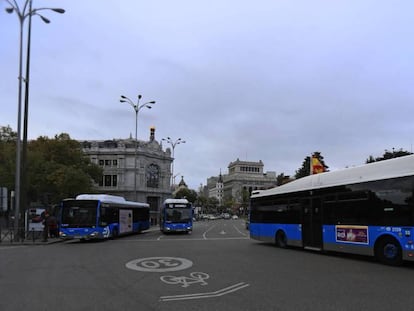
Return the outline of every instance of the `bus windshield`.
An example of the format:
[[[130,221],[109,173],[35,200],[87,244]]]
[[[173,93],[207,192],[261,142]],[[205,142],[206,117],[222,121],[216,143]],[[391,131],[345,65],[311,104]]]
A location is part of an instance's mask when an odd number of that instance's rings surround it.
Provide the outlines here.
[[[180,208],[174,207],[176,208],[168,208],[166,209],[165,218],[166,216],[165,221],[168,222],[175,223],[190,222],[192,217],[192,209],[190,208]]]
[[[96,226],[96,220],[97,201],[69,201],[67,202],[63,202],[62,213],[62,217],[61,219],[62,223],[62,227],[92,227]]]

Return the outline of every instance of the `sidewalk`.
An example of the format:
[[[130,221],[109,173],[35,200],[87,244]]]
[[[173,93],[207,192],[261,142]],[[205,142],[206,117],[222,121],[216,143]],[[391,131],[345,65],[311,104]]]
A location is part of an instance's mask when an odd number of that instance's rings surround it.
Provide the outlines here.
[[[3,229],[0,233],[0,247],[5,246],[9,246],[32,245],[48,245],[56,243],[62,242],[65,240],[58,238],[48,238],[47,242],[43,242],[42,233],[43,232],[36,232],[35,238],[29,234],[29,236],[25,239],[23,241],[19,241],[15,242],[13,239],[13,233],[8,230]],[[157,231],[159,230],[159,226],[156,225],[152,226],[147,230],[144,230],[143,233],[148,232]]]
[[[43,242],[42,232],[35,232],[35,234],[30,233],[32,232],[27,233],[27,236],[23,239],[18,240],[20,241],[14,241],[14,233],[12,229],[2,229],[0,232],[0,247],[3,246],[7,246],[30,245],[46,245],[55,243],[63,241],[59,238],[50,238],[45,242]]]

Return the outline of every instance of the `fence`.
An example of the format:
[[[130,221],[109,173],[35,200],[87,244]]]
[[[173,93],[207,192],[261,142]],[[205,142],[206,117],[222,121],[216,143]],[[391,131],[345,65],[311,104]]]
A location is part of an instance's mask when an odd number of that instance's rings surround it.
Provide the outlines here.
[[[43,238],[43,232],[41,231],[35,231],[34,229],[30,231],[25,229],[24,227],[19,227],[17,231],[17,235],[16,235],[13,227],[1,227],[0,225],[0,243],[8,242],[11,243],[22,243],[26,241],[31,241],[34,243],[38,240]]]

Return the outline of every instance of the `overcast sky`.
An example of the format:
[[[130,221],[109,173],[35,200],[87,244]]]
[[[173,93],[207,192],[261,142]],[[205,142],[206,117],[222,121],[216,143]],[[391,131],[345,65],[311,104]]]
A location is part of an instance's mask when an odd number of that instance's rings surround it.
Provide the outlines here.
[[[150,126],[155,126],[157,141],[168,136],[174,140],[180,137],[187,142],[175,148],[174,174],[182,174],[190,188],[197,189],[209,177],[228,172],[228,164],[234,160],[263,161],[265,170],[292,176],[300,168],[305,157],[319,150],[331,171],[364,163],[369,156],[382,156],[385,150],[400,149],[412,151],[414,126],[414,1],[410,0],[178,0],[34,0],[34,7],[58,7],[67,10],[63,15],[48,11],[41,13],[52,21],[48,25],[35,15],[32,26],[29,139],[66,133],[76,140],[127,138],[135,133],[135,113],[131,106],[118,102],[121,94],[135,100],[140,93],[143,101],[157,101],[152,110],[140,110],[138,121],[138,139],[148,139]],[[0,1],[0,125],[9,125],[16,131],[17,118],[19,23],[16,14],[7,14],[4,9],[8,6],[5,0]]]

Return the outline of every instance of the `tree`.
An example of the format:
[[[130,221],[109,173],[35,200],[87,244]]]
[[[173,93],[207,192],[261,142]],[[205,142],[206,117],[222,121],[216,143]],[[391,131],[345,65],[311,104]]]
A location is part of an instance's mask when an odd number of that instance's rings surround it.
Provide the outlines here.
[[[301,168],[296,171],[295,178],[297,179],[310,175],[310,165],[311,157],[309,156],[304,159],[304,160]],[[330,167],[325,164],[323,156],[322,157],[321,152],[314,152],[312,156],[318,159],[319,161],[326,171]]]
[[[16,148],[16,144],[15,140],[18,135],[8,126],[1,126],[0,129],[0,186],[5,187],[9,189],[14,189],[15,178]]]
[[[291,176],[284,175],[284,173],[282,173],[280,174],[276,177],[277,185],[278,186],[280,186],[289,182],[293,180],[289,177]]]
[[[28,142],[27,165],[27,205],[31,202],[40,202],[46,204],[56,204],[65,198],[77,196],[77,194],[94,191],[94,182],[98,183],[102,177],[102,168],[95,164],[91,163],[89,158],[83,153],[79,142],[71,139],[68,134],[63,133],[51,139],[47,137],[40,137],[35,140]],[[8,140],[0,139],[0,178],[0,184],[11,189],[15,188],[14,182],[15,158],[15,143],[12,143]]]
[[[215,197],[209,197],[207,201],[207,209],[209,213],[217,213],[217,207],[219,204],[219,200]]]
[[[94,190],[93,184],[99,182],[102,177],[102,168],[90,162],[90,159],[83,153],[79,142],[71,139],[68,134],[63,133],[52,139],[45,137],[40,137],[28,145],[29,163],[29,194],[29,199],[33,201],[40,201],[44,203],[57,203],[62,199],[75,196],[80,193],[90,192]]]
[[[366,163],[370,163],[380,161],[389,159],[404,156],[413,154],[411,153],[413,152],[403,151],[401,147],[401,149],[397,151],[393,150],[395,149],[393,147],[392,151],[385,150],[385,152],[382,157],[380,157],[374,158],[371,154],[369,157],[366,161]]]
[[[197,199],[197,195],[196,191],[186,188],[182,188],[178,190],[174,197],[178,199],[182,198],[186,198],[189,202],[194,203]]]
[[[234,206],[236,206],[236,202],[235,198],[231,195],[227,195],[224,197],[223,204],[223,205],[226,211],[228,212],[233,210]]]
[[[15,141],[17,137],[17,133],[13,131],[11,127],[8,125],[6,126],[0,126],[0,141]]]

